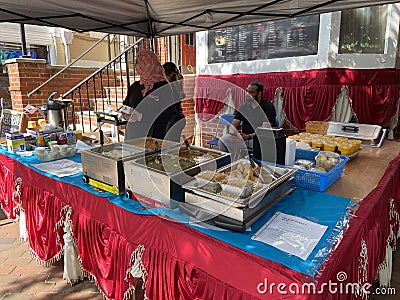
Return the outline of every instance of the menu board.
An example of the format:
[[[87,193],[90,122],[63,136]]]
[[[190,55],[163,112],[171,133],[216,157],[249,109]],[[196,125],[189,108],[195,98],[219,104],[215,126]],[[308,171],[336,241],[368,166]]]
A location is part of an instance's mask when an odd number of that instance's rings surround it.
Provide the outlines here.
[[[318,48],[319,22],[319,15],[308,16],[288,19],[251,24],[232,27],[222,28],[208,32],[208,64],[223,62],[248,61],[252,60],[265,59],[284,57],[301,56],[317,54]]]

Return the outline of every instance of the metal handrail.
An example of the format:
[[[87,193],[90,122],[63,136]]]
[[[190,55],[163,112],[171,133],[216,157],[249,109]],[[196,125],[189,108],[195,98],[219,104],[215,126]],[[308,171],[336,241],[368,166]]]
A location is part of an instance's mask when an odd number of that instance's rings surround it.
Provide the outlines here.
[[[93,45],[76,58],[75,60],[71,62],[66,66],[58,72],[51,77],[36,88],[29,93],[28,92],[28,97],[29,97],[36,92],[40,90],[40,88],[41,88],[47,84],[55,78],[65,70],[76,63],[80,59],[89,52],[100,43],[107,37],[111,35],[109,34],[105,34],[102,39],[99,40]]]
[[[89,76],[80,82],[72,88],[65,93],[61,95],[61,98],[64,98],[68,96],[76,89],[84,83],[88,81],[96,75],[101,72],[106,68],[113,63],[123,55],[135,46],[142,40],[145,38],[140,38],[140,39],[135,42],[135,43],[131,45],[127,48],[121,53],[112,60],[107,63],[106,65],[101,68],[97,70]]]

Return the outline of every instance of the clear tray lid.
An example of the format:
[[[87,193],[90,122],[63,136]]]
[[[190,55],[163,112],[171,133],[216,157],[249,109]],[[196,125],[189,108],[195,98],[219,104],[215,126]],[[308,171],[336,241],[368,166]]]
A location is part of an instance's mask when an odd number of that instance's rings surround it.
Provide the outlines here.
[[[332,135],[363,140],[368,140],[368,141],[377,139],[382,131],[382,127],[378,125],[351,123],[329,122],[329,126],[327,131],[327,135]],[[343,130],[344,126],[346,126],[347,130]],[[350,130],[354,127],[354,131]]]

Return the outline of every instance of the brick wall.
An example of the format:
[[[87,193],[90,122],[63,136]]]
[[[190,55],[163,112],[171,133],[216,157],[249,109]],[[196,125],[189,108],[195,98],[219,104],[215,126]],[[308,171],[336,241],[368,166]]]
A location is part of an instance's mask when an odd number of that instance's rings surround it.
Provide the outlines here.
[[[14,109],[21,112],[27,104],[37,106],[45,104],[49,95],[56,90],[60,94],[65,93],[96,70],[92,68],[83,68],[73,67],[65,71],[43,88],[40,94],[34,94],[28,98],[28,93],[59,71],[62,67],[56,67],[47,65],[44,60],[30,59],[18,59],[6,61],[9,78],[10,86],[9,88]],[[194,92],[194,75],[185,75],[184,82],[184,87],[186,98],[182,103],[184,113],[186,117],[187,123],[183,133],[189,138],[193,137],[195,125],[193,96]],[[108,89],[101,89],[100,77],[96,77],[96,80],[89,83],[88,88],[84,87],[81,92],[82,102],[82,110],[88,111],[88,99],[100,99],[108,93]],[[110,74],[110,86],[116,85],[120,87],[115,90],[111,88],[109,96],[112,100],[113,104],[112,108],[115,110],[117,105],[114,101],[122,102],[126,94],[126,84],[119,82],[118,79],[114,79],[114,74]],[[89,116],[80,117],[81,108],[76,93],[74,97],[74,107],[77,115],[76,120],[87,125],[89,124]],[[43,117],[39,113],[29,115],[31,120],[37,120]],[[101,102],[97,110],[103,110]],[[97,126],[95,121],[92,130]],[[96,85],[96,93],[92,87]],[[60,96],[56,94],[55,98]],[[103,87],[107,84],[103,83]],[[117,71],[116,76],[119,75]]]
[[[16,59],[6,61],[10,84],[9,88],[13,105],[13,109],[20,111],[28,104],[36,106],[45,104],[47,99],[52,92],[57,91],[60,95],[66,92],[93,72],[96,70],[94,69],[90,68],[71,68],[63,73],[57,78],[48,84],[40,90],[40,93],[36,93],[29,97],[28,98],[28,93],[59,71],[61,67],[48,66],[45,62],[45,60],[27,59]],[[34,114],[29,116],[32,120],[36,120],[42,117],[38,114]],[[59,94],[54,97],[58,98]]]

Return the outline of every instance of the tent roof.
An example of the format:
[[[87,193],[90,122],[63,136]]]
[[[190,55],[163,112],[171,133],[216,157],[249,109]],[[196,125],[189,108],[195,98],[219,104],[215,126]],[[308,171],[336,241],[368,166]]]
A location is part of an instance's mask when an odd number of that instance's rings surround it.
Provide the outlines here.
[[[147,36],[164,36],[197,31],[214,29],[222,27],[307,15],[339,10],[398,2],[398,1],[377,0],[373,1],[355,0],[274,0],[261,1],[257,0],[248,2],[241,0],[83,0],[0,0],[0,22],[8,22],[60,27],[76,31],[96,31],[121,34]]]

